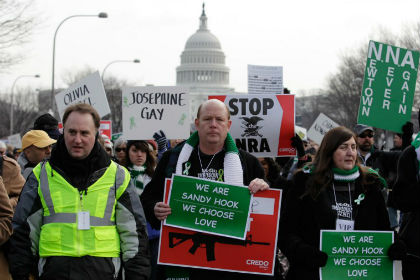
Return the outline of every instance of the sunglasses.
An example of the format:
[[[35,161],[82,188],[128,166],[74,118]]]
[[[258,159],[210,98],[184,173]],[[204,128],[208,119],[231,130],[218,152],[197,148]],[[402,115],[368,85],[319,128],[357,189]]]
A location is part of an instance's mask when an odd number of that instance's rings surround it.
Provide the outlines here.
[[[116,150],[115,148],[116,152],[125,151],[125,148],[116,148]]]
[[[361,134],[357,137],[362,138],[367,138],[365,137],[373,138],[374,136],[374,134],[372,133],[363,133]]]

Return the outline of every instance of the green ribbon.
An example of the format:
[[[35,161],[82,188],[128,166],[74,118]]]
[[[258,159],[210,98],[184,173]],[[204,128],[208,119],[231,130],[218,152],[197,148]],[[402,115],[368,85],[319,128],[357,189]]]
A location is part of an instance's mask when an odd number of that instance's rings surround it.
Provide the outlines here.
[[[358,198],[353,201],[357,203],[357,205],[360,205],[361,201],[364,200],[365,196],[362,192],[361,194],[359,194]]]
[[[189,170],[191,167],[191,163],[190,162],[186,162],[185,165],[185,170],[183,171],[183,175],[188,175],[189,174]]]
[[[219,169],[218,173],[219,175],[219,176],[217,180],[218,181],[223,182],[223,178],[224,170],[223,169]]]

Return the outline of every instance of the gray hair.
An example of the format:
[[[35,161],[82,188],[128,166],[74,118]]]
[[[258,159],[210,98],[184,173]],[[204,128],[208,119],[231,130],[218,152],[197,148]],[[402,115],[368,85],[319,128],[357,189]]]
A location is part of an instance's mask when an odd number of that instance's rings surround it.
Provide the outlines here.
[[[120,138],[116,140],[114,144],[114,151],[115,153],[115,149],[120,146],[124,144],[127,144],[127,140]]]
[[[7,148],[6,144],[2,141],[0,141],[0,148],[2,148],[7,149]]]

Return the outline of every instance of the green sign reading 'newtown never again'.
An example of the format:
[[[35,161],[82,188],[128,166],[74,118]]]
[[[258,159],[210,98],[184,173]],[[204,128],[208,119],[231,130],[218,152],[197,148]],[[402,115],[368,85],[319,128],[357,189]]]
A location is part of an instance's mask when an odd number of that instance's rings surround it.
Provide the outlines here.
[[[200,179],[193,177],[177,175],[173,175],[169,198],[169,205],[171,208],[171,213],[165,221],[165,225],[177,227],[240,239],[245,239],[246,233],[247,222],[249,215],[252,197],[247,187],[231,185],[222,182]]]
[[[411,114],[414,97],[417,75],[419,59],[419,52],[389,45],[373,41],[369,41],[369,46],[363,85],[360,102],[358,116],[358,123],[364,124],[396,132],[401,132],[401,126],[411,119]]]
[[[387,256],[387,252],[393,241],[393,231],[349,231],[321,230],[320,250],[326,253],[328,257],[326,266],[320,269],[320,280],[351,279],[371,279],[392,280],[394,274],[393,261]]]

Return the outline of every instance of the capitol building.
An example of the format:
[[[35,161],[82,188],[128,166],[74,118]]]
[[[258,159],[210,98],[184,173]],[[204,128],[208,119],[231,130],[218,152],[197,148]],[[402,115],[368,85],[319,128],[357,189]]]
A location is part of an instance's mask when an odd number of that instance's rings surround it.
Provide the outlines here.
[[[181,64],[176,69],[176,85],[184,87],[188,89],[190,96],[190,107],[191,119],[194,120],[199,105],[207,99],[209,95],[224,95],[234,93],[234,89],[229,87],[229,69],[225,64],[225,56],[220,43],[216,36],[211,33],[207,26],[207,18],[203,4],[202,14],[199,19],[199,29],[192,35],[188,39],[185,45],[185,48],[181,55]]]

